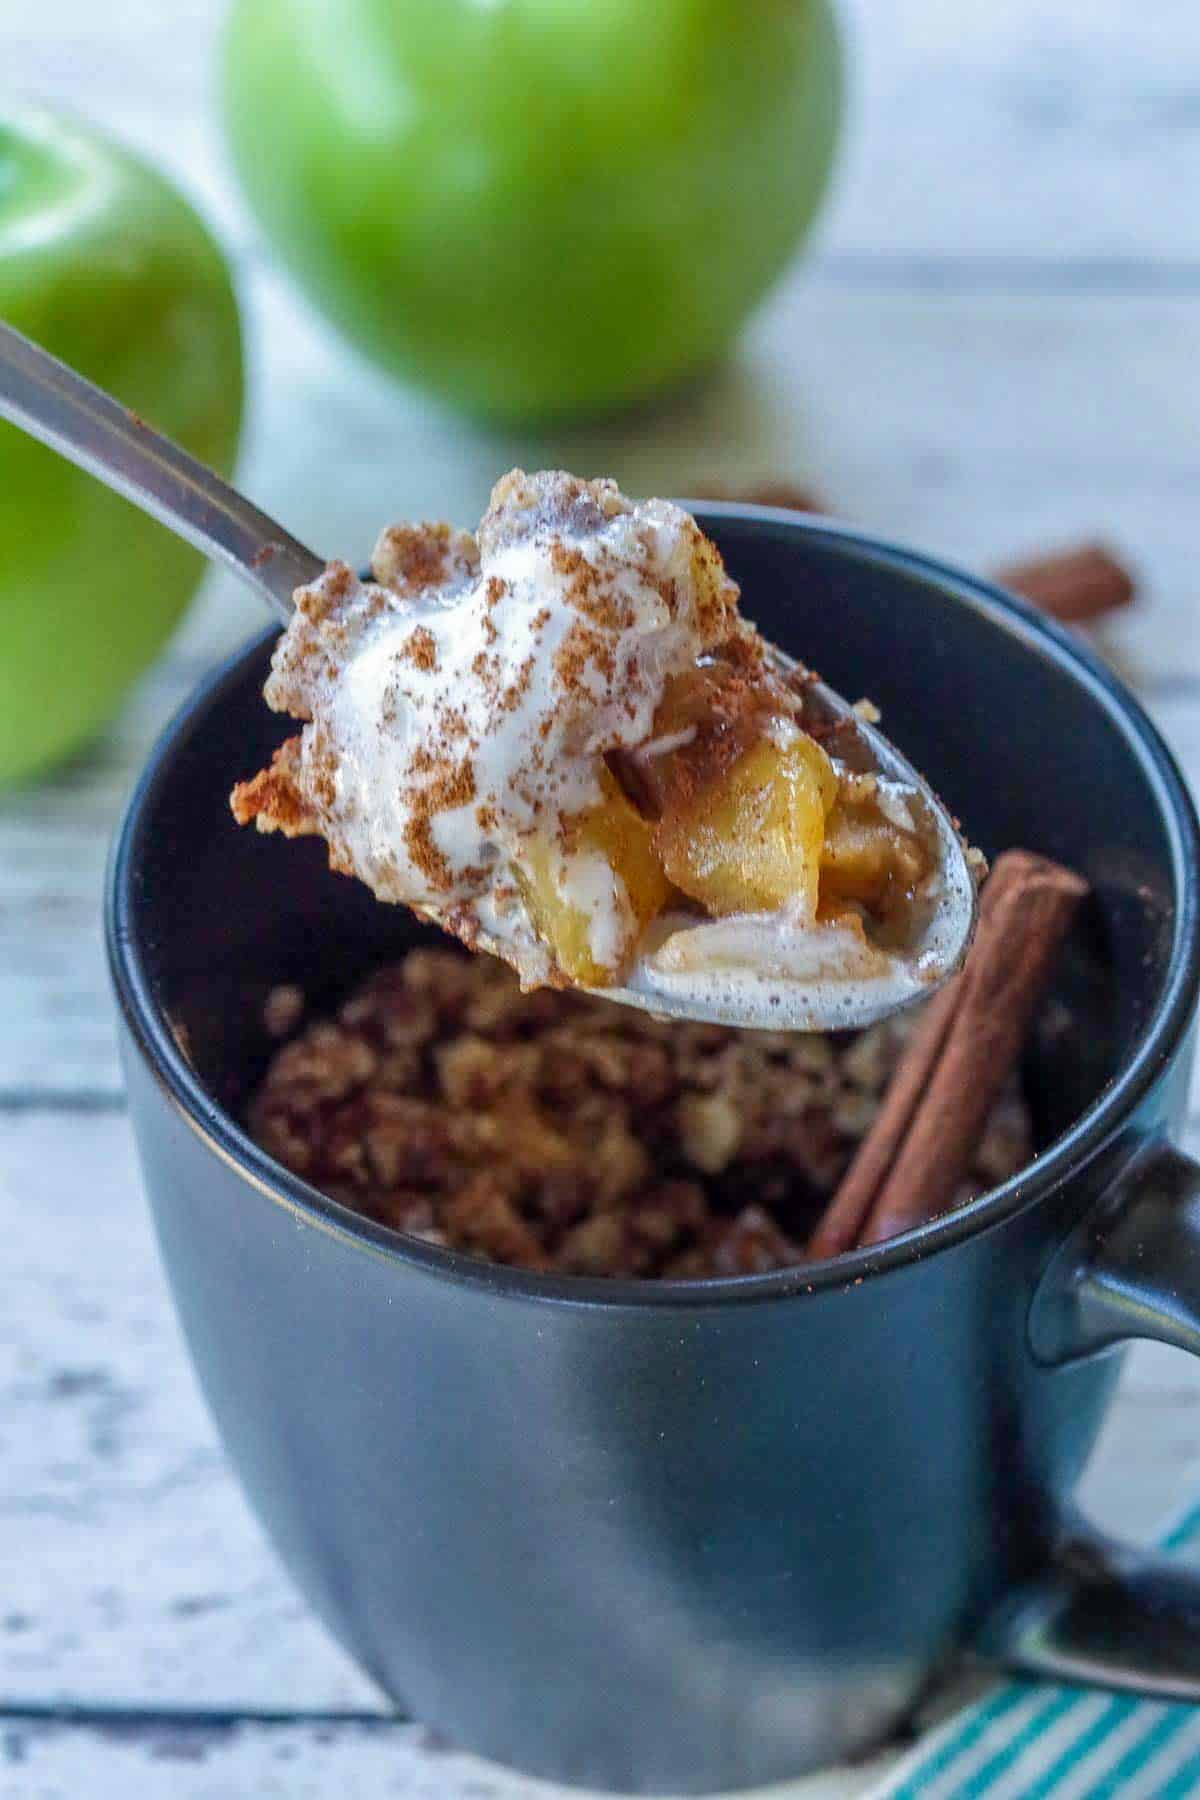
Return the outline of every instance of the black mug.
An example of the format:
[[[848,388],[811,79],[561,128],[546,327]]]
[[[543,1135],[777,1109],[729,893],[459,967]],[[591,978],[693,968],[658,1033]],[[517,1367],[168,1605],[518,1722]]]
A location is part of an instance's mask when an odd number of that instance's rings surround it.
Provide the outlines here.
[[[1149,1336],[1200,1351],[1200,1179],[1168,1141],[1184,1107],[1200,963],[1197,818],[1169,753],[1133,699],[1070,637],[987,585],[853,532],[760,509],[701,508],[759,626],[846,693],[876,700],[888,730],[988,852],[1019,844],[1067,862],[1092,883],[1024,1067],[1042,1153],[1027,1171],[967,1207],[878,1248],[783,1273],[707,1282],[605,1282],[506,1270],[419,1243],[356,1216],[272,1162],[237,1121],[269,1054],[260,1003],[275,982],[300,981],[317,1007],[424,934],[408,916],[326,869],[320,844],[285,844],[235,830],[226,803],[232,780],[260,766],[287,729],[260,700],[271,636],[258,639],[205,685],[165,733],[131,802],[111,864],[107,931],[134,1125],[166,1266],[194,1362],[231,1459],[271,1539],[318,1615],[395,1701],[469,1748],[540,1776],[620,1790],[709,1791],[764,1783],[859,1750],[885,1735],[953,1652],[972,1647],[1010,1667],[1200,1699],[1200,1580],[1093,1538],[1073,1515],[1070,1496],[1110,1402],[1125,1340]]]

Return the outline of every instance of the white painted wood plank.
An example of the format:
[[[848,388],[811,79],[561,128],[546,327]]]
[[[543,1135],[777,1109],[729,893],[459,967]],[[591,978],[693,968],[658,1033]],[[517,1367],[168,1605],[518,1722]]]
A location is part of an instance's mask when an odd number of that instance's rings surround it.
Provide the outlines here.
[[[0,1521],[4,1574],[0,1599],[0,1702],[63,1699],[309,1710],[376,1708],[379,1697],[310,1618],[278,1568],[228,1472],[189,1369],[164,1287],[124,1116],[0,1118]]]
[[[0,1468],[0,1518],[5,1570],[0,1606],[0,1707],[40,1704],[316,1712],[375,1709],[380,1698],[312,1621],[284,1578],[229,1474],[190,1373],[161,1275],[124,1117],[0,1116]],[[1150,1346],[1132,1356],[1125,1385],[1084,1492],[1100,1523],[1142,1537],[1200,1488],[1200,1363]]]
[[[113,1722],[107,1725],[16,1719],[0,1723],[0,1800],[127,1800],[229,1800],[230,1796],[254,1796],[256,1800],[378,1800],[385,1795],[411,1800],[544,1800],[568,1792],[467,1756],[431,1747],[420,1728],[390,1724],[202,1724]],[[896,1758],[886,1753],[854,1767],[777,1785],[761,1792],[777,1800],[852,1800],[870,1790]]]
[[[1200,57],[1200,15],[1191,0],[1164,0],[1141,14],[1122,0],[1012,0],[947,7],[943,0],[840,0],[851,51],[849,113],[841,173],[820,234],[823,248],[835,261],[917,256],[1121,259],[1129,270],[1146,258],[1181,267],[1200,258],[1200,115],[1195,86]],[[213,109],[215,52],[225,0],[123,0],[120,8],[96,6],[93,0],[38,0],[5,29],[5,86],[73,106],[111,125],[180,174],[235,240],[247,243],[255,234],[231,192]]]
[[[843,184],[827,236],[831,247],[877,256],[878,252],[1027,253],[1062,260],[1078,256],[1195,258],[1200,245],[1200,113],[1195,82],[1200,59],[1200,15],[1191,0],[1163,0],[1145,12],[1122,0],[970,0],[949,7],[941,0],[854,0],[840,9],[852,25],[857,93]]]
[[[136,771],[151,741],[194,681],[195,671],[165,669],[138,695],[100,745],[37,786],[0,797],[0,1099],[26,1093],[115,1096],[120,1092],[112,1013],[101,940],[101,893],[109,838]]]

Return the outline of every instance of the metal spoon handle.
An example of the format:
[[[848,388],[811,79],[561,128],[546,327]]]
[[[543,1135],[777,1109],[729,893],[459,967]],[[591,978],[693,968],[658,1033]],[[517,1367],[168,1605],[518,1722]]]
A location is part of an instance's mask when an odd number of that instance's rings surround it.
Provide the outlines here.
[[[316,578],[325,562],[220,478],[111,397],[12,328],[0,322],[0,415],[105,483],[250,584],[285,617],[290,615],[293,589]]]

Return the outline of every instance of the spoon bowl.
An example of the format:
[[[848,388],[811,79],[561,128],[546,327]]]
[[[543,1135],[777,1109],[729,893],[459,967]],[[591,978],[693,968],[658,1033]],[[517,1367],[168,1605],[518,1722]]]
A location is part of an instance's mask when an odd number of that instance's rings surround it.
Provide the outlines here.
[[[733,964],[722,970],[719,946],[710,955],[711,977],[702,998],[695,995],[695,974],[686,966],[688,945],[723,928],[675,920],[671,943],[676,955],[665,963],[661,952],[640,958],[628,985],[599,990],[604,996],[663,1016],[749,1028],[804,1031],[862,1028],[929,996],[959,969],[971,942],[977,917],[977,888],[956,823],[942,803],[893,744],[823,682],[809,680],[804,687],[806,715],[813,721],[838,725],[838,759],[855,773],[874,774],[918,796],[927,835],[935,851],[936,885],[926,904],[915,911],[913,927],[900,956],[889,956],[886,967],[856,973],[852,957],[843,973],[824,965],[806,972],[792,960],[792,973]],[[780,673],[794,674],[800,666],[776,646],[770,646],[770,658]]]

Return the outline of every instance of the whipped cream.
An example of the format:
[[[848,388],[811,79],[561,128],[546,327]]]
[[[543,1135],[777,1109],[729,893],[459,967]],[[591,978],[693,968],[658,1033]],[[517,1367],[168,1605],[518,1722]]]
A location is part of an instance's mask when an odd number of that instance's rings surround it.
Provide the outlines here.
[[[587,483],[556,473],[527,476],[518,471],[498,483],[476,538],[444,527],[392,528],[377,544],[369,583],[338,564],[296,595],[296,613],[277,647],[265,695],[272,706],[306,720],[294,775],[335,865],[364,879],[378,896],[435,916],[465,939],[502,951],[530,984],[547,979],[553,960],[533,928],[517,877],[532,837],[553,843],[561,891],[586,911],[596,960],[613,967],[630,935],[631,908],[620,877],[594,852],[567,853],[556,837],[561,820],[599,803],[602,753],[647,741],[667,681],[713,647],[749,630],[737,615],[738,590],[690,514],[662,499],[634,505],[609,481]]]

